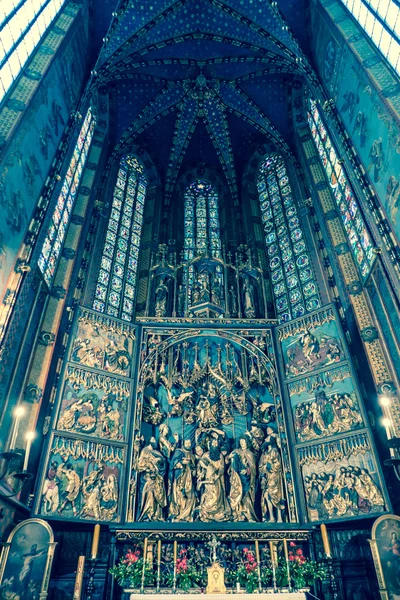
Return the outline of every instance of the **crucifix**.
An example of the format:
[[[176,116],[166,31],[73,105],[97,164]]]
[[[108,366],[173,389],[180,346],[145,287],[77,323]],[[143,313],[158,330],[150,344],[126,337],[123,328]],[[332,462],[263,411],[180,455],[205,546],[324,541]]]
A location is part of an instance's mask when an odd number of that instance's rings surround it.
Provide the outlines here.
[[[217,556],[216,551],[218,546],[220,546],[220,542],[218,541],[217,540],[215,535],[213,535],[211,541],[207,542],[208,547],[209,546],[212,553],[212,559],[213,563],[217,562]]]

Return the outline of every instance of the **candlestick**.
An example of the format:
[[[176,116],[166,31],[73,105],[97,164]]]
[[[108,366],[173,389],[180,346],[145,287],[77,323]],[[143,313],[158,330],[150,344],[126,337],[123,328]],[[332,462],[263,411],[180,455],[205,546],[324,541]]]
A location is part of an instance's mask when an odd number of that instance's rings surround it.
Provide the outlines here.
[[[286,568],[288,581],[288,585],[289,593],[292,591],[291,580],[290,569],[290,565],[288,551],[287,540],[285,539],[283,540],[284,546],[284,552],[286,564]]]
[[[174,558],[173,567],[173,593],[176,593],[177,573],[177,542],[175,539],[173,546],[173,554]]]
[[[258,540],[255,540],[255,550],[257,563],[260,563],[259,545],[259,544]]]
[[[97,524],[94,526],[94,530],[93,537],[91,551],[91,559],[94,560],[97,558],[98,548],[99,544],[100,530],[100,526],[101,525]]]
[[[262,593],[261,571],[260,558],[259,548],[259,544],[258,540],[255,540],[255,547],[256,557],[258,576],[258,580],[259,592]]]
[[[79,556],[77,568],[76,573],[75,583],[73,595],[73,600],[80,600],[82,592],[82,587],[84,572],[85,556],[81,555],[83,556]]]
[[[275,594],[277,591],[276,570],[277,565],[276,558],[276,551],[275,544],[273,541],[269,541],[271,560],[272,567],[273,583],[273,587]]]
[[[331,550],[329,538],[326,525],[325,524],[321,524],[320,528],[321,530],[322,540],[325,554],[327,558],[331,558]]]
[[[161,591],[160,590],[160,579],[161,559],[161,541],[159,538],[157,546],[157,592]]]
[[[15,446],[17,440],[19,425],[21,418],[25,413],[25,410],[23,406],[17,406],[15,410],[14,411],[15,420],[10,440],[9,449],[12,450],[16,447]]]
[[[142,576],[141,589],[141,593],[144,593],[145,579],[145,573],[147,558],[147,553],[148,537],[144,538],[143,553],[143,561]]]
[[[23,466],[23,472],[27,471],[32,442],[35,436],[35,432],[31,432],[26,433],[26,438],[27,442],[25,452],[25,454]]]

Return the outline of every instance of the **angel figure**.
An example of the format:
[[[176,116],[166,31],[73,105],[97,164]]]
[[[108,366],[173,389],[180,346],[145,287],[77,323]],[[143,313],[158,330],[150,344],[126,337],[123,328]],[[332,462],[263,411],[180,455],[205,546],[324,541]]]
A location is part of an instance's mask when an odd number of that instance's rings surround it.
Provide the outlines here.
[[[184,409],[184,401],[192,395],[193,391],[183,392],[177,395],[173,395],[170,389],[166,388],[167,393],[168,397],[168,404],[172,407],[169,416],[172,417],[179,417],[183,415]]]

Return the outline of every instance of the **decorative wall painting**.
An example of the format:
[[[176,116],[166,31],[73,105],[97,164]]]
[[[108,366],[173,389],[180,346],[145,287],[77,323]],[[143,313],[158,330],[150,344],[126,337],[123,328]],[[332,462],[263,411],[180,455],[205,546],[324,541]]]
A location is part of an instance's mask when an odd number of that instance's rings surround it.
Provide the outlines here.
[[[298,449],[299,464],[301,468],[306,498],[308,517],[310,521],[320,521],[381,513],[386,510],[386,502],[384,497],[375,459],[366,433],[363,432],[334,441]]]
[[[78,324],[70,354],[70,360],[84,366],[104,370],[110,373],[127,377],[131,376],[133,349],[135,336],[133,327],[113,319],[82,308],[78,318]]]
[[[310,316],[298,320],[280,328],[278,334],[281,344],[285,368],[286,378],[296,377],[342,361],[345,357],[336,320],[336,316],[330,307]]]
[[[64,379],[64,386],[62,392],[60,413],[56,425],[56,429],[64,431],[94,436],[115,441],[123,441],[124,437],[126,413],[130,395],[130,383],[125,380],[79,368],[73,365],[68,365],[66,371]]]
[[[125,451],[123,447],[98,443],[58,436],[54,436],[40,498],[40,514],[47,516],[56,516],[64,519],[69,517],[83,519],[90,519],[98,521],[117,521],[119,510],[119,493],[121,482],[121,474]]]
[[[18,524],[11,533],[2,550],[0,562],[0,598],[6,600],[44,600],[47,596],[47,591],[55,547],[53,532],[48,523],[40,519],[28,519]]]
[[[382,600],[400,600],[400,517],[393,515],[384,515],[376,520],[372,528],[372,538],[370,543],[381,596]]]
[[[297,441],[303,442],[354,430],[365,427],[348,365],[344,365],[337,368],[321,372],[288,384],[288,389],[294,421]]]

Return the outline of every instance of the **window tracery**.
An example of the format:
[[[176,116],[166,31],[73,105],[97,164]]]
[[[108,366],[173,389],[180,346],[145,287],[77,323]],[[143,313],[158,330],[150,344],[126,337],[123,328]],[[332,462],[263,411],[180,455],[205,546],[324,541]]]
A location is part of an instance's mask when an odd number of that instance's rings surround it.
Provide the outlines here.
[[[108,222],[93,306],[95,310],[130,321],[133,317],[137,269],[143,218],[144,204],[146,195],[147,181],[143,166],[135,156],[127,155],[121,159],[116,184],[114,190],[110,217]]]
[[[51,285],[57,263],[63,246],[72,212],[89,151],[95,126],[95,120],[90,107],[89,107],[77,140],[62,187],[42,249],[38,261],[38,265],[48,286]]]
[[[0,104],[3,99],[19,75],[35,49],[64,4],[65,0],[7,0],[0,3]]]
[[[368,276],[375,257],[373,250],[374,246],[361,213],[359,204],[351,187],[347,176],[321,118],[317,105],[314,100],[310,100],[310,110],[308,114],[308,120],[311,132],[332,190],[347,236],[350,248],[363,280]]]
[[[301,316],[319,307],[320,301],[313,271],[307,251],[306,245],[283,158],[276,154],[271,154],[264,159],[259,169],[259,174],[257,186],[264,230],[273,291],[278,320],[282,323]]]

